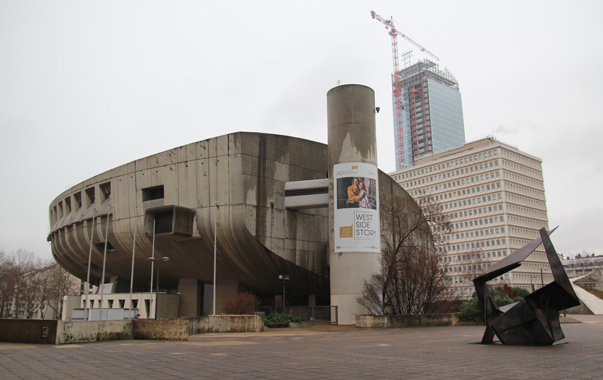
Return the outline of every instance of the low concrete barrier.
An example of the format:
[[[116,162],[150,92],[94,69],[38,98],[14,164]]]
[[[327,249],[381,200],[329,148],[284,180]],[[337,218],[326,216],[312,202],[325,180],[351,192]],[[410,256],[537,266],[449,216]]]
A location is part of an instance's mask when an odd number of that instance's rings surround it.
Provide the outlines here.
[[[170,320],[135,320],[133,326],[133,339],[154,340],[188,340],[190,324],[188,319],[172,319]]]
[[[411,315],[388,315],[384,316],[374,315],[356,315],[356,327],[373,328],[392,328],[415,327],[449,326],[455,325],[460,320],[459,313],[443,313],[439,314]]]
[[[253,315],[213,315],[211,316],[206,316],[190,318],[190,333],[214,333],[237,332],[263,332],[264,320],[263,316]]]
[[[3,319],[0,319],[0,341],[4,342],[27,343],[39,343],[58,344],[88,342],[112,340],[132,339],[132,321],[107,321],[65,322],[58,320]]]
[[[84,321],[68,322],[57,320],[34,320],[0,319],[0,342],[63,344],[115,340],[141,339],[154,340],[187,340],[190,333],[250,332],[263,332],[264,320],[262,316],[252,315],[220,315],[218,316],[206,316],[187,319],[155,320]]]
[[[132,320],[118,320],[116,321],[91,321],[65,322],[59,321],[59,332],[56,344],[102,341],[117,340],[125,340],[132,339]]]
[[[21,319],[0,319],[0,342],[27,343],[36,343],[57,344],[57,331],[59,329],[59,321],[55,320],[43,320]]]

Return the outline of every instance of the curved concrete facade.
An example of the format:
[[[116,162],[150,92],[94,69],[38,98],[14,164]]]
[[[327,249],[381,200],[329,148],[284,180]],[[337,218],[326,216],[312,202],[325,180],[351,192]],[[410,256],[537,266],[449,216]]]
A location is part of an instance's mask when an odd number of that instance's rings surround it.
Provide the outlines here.
[[[56,260],[75,276],[85,280],[90,243],[90,231],[95,213],[97,217],[93,238],[91,282],[97,283],[101,276],[106,220],[110,213],[108,240],[115,251],[107,254],[107,278],[116,276],[126,281],[128,290],[131,267],[131,256],[134,234],[137,229],[134,283],[143,290],[148,288],[152,239],[145,235],[145,210],[168,206],[178,206],[194,211],[194,226],[191,237],[157,236],[155,244],[156,256],[169,256],[172,261],[161,263],[161,286],[175,287],[179,278],[196,278],[203,282],[213,282],[213,261],[214,221],[217,203],[218,249],[217,278],[221,281],[237,281],[260,293],[277,293],[282,289],[276,280],[278,274],[288,273],[292,276],[291,293],[328,291],[325,283],[326,271],[327,211],[319,209],[307,210],[286,210],[284,204],[284,182],[326,177],[326,145],[285,136],[250,133],[235,133],[190,144],[134,161],[91,178],[64,192],[52,202],[50,208],[52,252]],[[145,189],[162,187],[164,193],[162,198],[143,201]],[[94,190],[94,204],[89,196]]]
[[[72,274],[85,281],[93,222],[91,265],[91,283],[99,284],[102,272],[105,234],[110,245],[106,265],[106,283],[111,279],[117,292],[129,292],[133,242],[136,234],[134,273],[135,291],[148,291],[151,266],[153,220],[156,220],[155,257],[169,256],[170,261],[160,263],[160,289],[182,289],[183,279],[198,281],[191,287],[213,282],[214,223],[217,216],[217,284],[234,284],[234,292],[248,289],[260,294],[280,294],[283,286],[277,282],[278,274],[290,274],[291,281],[287,286],[287,295],[315,295],[327,298],[329,294],[328,244],[329,240],[328,207],[289,209],[285,207],[285,182],[323,179],[328,176],[327,145],[287,136],[239,132],[189,144],[134,161],[93,177],[63,192],[50,205],[51,232],[48,237],[55,259]],[[381,193],[393,192],[402,197],[408,197],[407,193],[386,174],[379,172]],[[172,215],[171,232],[166,230],[165,213]],[[200,315],[198,304],[194,309],[178,316]]]

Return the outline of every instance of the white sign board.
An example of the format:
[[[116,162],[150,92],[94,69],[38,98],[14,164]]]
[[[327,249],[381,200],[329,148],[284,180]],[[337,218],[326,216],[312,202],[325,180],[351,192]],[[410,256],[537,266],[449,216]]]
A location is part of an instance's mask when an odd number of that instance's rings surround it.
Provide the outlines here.
[[[380,222],[379,215],[378,170],[375,165],[364,163],[344,163],[334,165],[334,215],[335,237],[334,242],[335,252],[371,252],[380,253]]]
[[[99,287],[97,293],[98,294],[109,294],[113,293],[113,283],[106,283]]]

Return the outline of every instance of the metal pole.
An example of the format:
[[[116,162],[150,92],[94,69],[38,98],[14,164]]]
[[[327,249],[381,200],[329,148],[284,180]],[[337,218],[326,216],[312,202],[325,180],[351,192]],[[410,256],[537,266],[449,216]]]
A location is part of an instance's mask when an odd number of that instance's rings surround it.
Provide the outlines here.
[[[150,316],[152,305],[153,284],[154,264],[154,258],[155,238],[155,233],[156,221],[154,218],[153,225],[153,230],[152,251],[152,256],[153,260],[151,266],[151,271],[150,292],[150,301],[151,303],[148,311],[149,315],[147,315],[147,319],[151,319]]]
[[[283,282],[283,313],[287,312],[286,311],[285,306],[286,308],[286,304],[285,299],[286,301],[285,294],[285,290],[286,284],[287,283]]]
[[[131,319],[132,302],[133,284],[134,269],[135,259],[135,248],[136,244],[137,226],[137,215],[135,218],[135,227],[133,243],[132,255],[131,274],[130,294],[129,301],[129,306],[128,319]]]
[[[544,268],[542,267],[540,268],[541,272],[541,289],[544,285],[543,284],[543,270]]]
[[[216,207],[214,218],[214,259],[213,286],[213,310],[212,314],[215,315],[216,313],[216,278],[217,256],[217,219],[218,215],[217,213],[218,209],[218,205],[216,203],[215,207]]]
[[[96,217],[96,211],[95,209],[92,220],[92,225],[90,237],[90,246],[88,264],[87,273],[86,290],[85,307],[85,311],[87,311],[85,318],[85,320],[89,321],[89,317],[90,311],[88,300],[89,296],[90,280],[90,274],[91,258],[93,241],[94,225]]]
[[[108,237],[109,221],[110,215],[108,212],[107,217],[107,223],[105,239],[104,253],[103,264],[103,270],[101,284],[101,296],[100,313],[99,320],[101,321],[103,320],[102,315],[103,310],[104,294],[105,269],[106,267],[106,258],[108,241]]]
[[[155,305],[155,320],[158,320],[158,297],[159,279],[159,271],[160,267],[158,263],[157,276],[156,290]]]

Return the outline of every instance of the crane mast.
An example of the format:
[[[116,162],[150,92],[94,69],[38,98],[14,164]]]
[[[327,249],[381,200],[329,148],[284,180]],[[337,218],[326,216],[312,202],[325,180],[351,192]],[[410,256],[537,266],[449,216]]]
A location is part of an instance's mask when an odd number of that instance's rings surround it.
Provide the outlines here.
[[[394,24],[393,17],[389,19],[385,19],[371,10],[371,17],[382,23],[389,32],[387,33],[391,36],[392,50],[393,69],[392,80],[392,88],[394,96],[395,121],[396,135],[395,143],[396,145],[396,170],[401,170],[401,164],[405,162],[405,158],[404,136],[405,132],[403,126],[403,114],[404,106],[402,98],[402,89],[399,65],[397,38],[399,36],[405,39],[425,53],[439,61],[438,57],[396,29]]]

